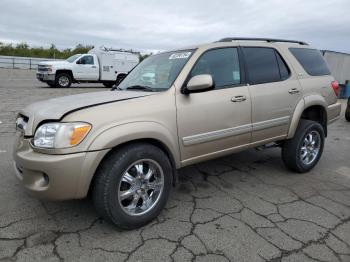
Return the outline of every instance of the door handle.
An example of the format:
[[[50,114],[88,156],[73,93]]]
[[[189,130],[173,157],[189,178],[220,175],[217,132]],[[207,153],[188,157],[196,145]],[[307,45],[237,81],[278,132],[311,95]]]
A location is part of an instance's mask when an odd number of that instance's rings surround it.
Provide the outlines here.
[[[92,68],[96,68],[96,66],[91,66]]]
[[[247,99],[246,96],[242,95],[237,95],[239,96],[235,96],[231,98],[231,102],[242,102],[246,100]]]
[[[289,94],[296,94],[300,92],[297,88],[292,88],[288,90]]]

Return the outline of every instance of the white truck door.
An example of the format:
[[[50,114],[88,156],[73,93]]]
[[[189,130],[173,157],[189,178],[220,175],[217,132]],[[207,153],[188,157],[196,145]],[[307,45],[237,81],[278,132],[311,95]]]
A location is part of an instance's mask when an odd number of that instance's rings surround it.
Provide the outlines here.
[[[114,62],[114,55],[112,54],[107,53],[103,53],[98,55],[99,63],[100,67],[100,71],[101,75],[100,76],[100,80],[107,81],[116,81],[115,67]]]
[[[127,64],[128,68],[127,69],[129,73],[139,62],[139,59],[137,55],[133,54],[128,54],[127,57]]]
[[[128,70],[126,54],[124,53],[116,53],[114,59],[115,68],[117,72],[117,74],[124,73],[128,73]]]
[[[76,63],[75,69],[76,71],[76,77],[78,80],[95,81],[99,79],[99,67],[98,60],[96,56],[97,55],[92,55],[88,54],[90,55],[83,55]]]

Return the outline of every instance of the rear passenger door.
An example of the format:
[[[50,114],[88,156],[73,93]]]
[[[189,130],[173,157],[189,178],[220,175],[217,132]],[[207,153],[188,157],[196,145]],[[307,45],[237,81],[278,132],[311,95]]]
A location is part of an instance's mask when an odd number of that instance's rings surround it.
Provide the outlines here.
[[[296,105],[302,96],[301,87],[296,75],[292,71],[289,66],[278,51],[274,48],[268,47],[242,47],[243,52],[252,102],[252,143],[260,142],[281,138],[287,134],[293,111]]]

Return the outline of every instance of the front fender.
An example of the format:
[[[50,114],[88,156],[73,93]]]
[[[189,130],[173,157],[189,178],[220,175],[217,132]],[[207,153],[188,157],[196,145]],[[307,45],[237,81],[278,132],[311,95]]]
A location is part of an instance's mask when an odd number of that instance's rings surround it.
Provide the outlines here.
[[[108,128],[97,135],[89,146],[88,151],[93,151],[113,148],[124,143],[144,139],[151,139],[156,140],[166,146],[168,150],[171,155],[176,166],[178,169],[180,166],[180,156],[176,131],[172,132],[165,127],[159,123],[155,122],[132,122]]]
[[[312,94],[314,95],[309,95],[300,100],[298,104],[296,105],[290,125],[288,133],[287,139],[289,139],[293,137],[298,126],[303,111],[309,107],[317,105],[317,106],[321,106],[325,109],[327,109],[327,103],[324,97],[320,95],[316,94]]]

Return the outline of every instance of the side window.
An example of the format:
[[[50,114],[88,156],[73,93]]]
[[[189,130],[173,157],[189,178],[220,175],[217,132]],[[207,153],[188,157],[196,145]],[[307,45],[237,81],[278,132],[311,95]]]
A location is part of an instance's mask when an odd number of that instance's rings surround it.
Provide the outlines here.
[[[280,71],[277,59],[273,48],[253,47],[244,47],[243,50],[244,55],[247,69],[249,78],[250,84],[260,84],[264,83],[280,81],[281,80]]]
[[[279,67],[280,75],[280,77],[282,81],[287,79],[290,75],[290,71],[288,67],[283,59],[280,54],[276,51],[275,52],[277,59]]]
[[[78,64],[89,64],[87,65],[92,64],[93,66],[94,62],[93,56],[89,55],[90,56],[83,56],[78,62]]]
[[[329,75],[331,74],[327,66],[325,61],[322,56],[320,51],[315,49],[301,48],[289,48],[289,49],[294,56],[302,66],[307,73],[312,76],[316,76]]]
[[[239,84],[241,83],[241,76],[238,52],[237,48],[221,48],[219,49],[209,50],[200,57],[193,68],[190,75],[191,77],[202,74],[208,74],[212,75],[215,85],[215,89],[219,89],[221,88]]]

